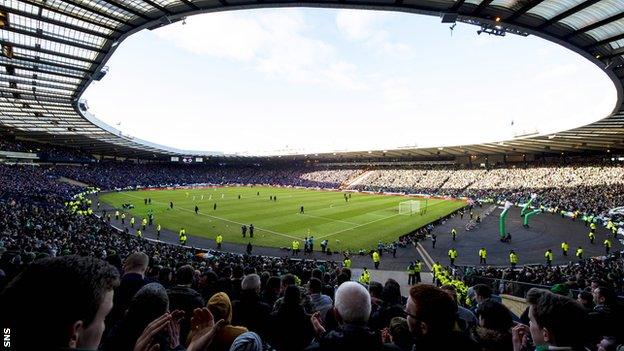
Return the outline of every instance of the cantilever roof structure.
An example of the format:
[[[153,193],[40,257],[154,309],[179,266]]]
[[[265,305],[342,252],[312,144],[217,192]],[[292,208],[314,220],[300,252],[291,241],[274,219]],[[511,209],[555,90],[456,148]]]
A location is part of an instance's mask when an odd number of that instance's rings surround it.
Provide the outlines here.
[[[121,41],[139,30],[157,28],[199,13],[251,8],[296,6],[390,10],[438,16],[445,22],[464,22],[479,26],[482,32],[500,35],[511,33],[521,35],[536,35],[557,43],[577,52],[601,67],[614,82],[619,97],[612,115],[586,126],[550,135],[525,137],[503,142],[440,148],[394,150],[387,153],[397,156],[430,156],[442,153],[448,155],[560,152],[591,150],[624,150],[624,109],[623,102],[624,58],[624,1],[620,0],[313,0],[309,1],[267,0],[3,0],[0,5],[0,131],[45,142],[77,146],[95,154],[148,158],[190,153],[130,137],[94,118],[80,100],[81,95],[93,80],[101,79],[105,72],[105,63]],[[357,156],[361,153],[343,153],[342,156]]]

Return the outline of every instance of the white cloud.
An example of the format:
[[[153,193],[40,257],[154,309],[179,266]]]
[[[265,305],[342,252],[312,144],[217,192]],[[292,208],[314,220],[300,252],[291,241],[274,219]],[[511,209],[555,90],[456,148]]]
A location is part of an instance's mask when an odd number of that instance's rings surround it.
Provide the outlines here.
[[[411,58],[416,54],[416,50],[412,47],[404,43],[396,42],[392,41],[390,33],[381,27],[386,24],[393,18],[393,14],[377,11],[349,10],[338,10],[335,20],[338,30],[345,39],[355,42],[361,42],[370,49],[395,57]]]
[[[344,89],[364,89],[365,83],[358,77],[357,66],[342,59],[336,53],[336,49],[329,43],[314,37],[315,28],[307,23],[302,11],[298,9],[267,10],[261,13],[226,12],[188,18],[185,28],[178,24],[165,27],[157,31],[158,36],[186,50],[196,54],[222,58],[249,63],[255,69],[272,77],[283,78],[293,82],[323,84]]]
[[[186,20],[187,24],[180,28],[181,24],[169,25],[156,31],[157,35],[183,49],[201,55],[208,55],[221,58],[233,59],[239,61],[250,61],[254,59],[263,45],[268,43],[271,34],[256,20],[230,12],[224,12],[198,17],[192,17]]]

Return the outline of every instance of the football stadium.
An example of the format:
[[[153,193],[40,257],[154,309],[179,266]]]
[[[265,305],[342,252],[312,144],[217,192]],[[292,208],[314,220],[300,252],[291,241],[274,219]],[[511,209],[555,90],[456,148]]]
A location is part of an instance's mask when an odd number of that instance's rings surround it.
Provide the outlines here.
[[[1,350],[273,350],[277,351],[392,350],[624,350],[624,73],[624,0],[398,0],[394,1],[184,0],[3,0],[0,4],[0,324],[3,334]]]

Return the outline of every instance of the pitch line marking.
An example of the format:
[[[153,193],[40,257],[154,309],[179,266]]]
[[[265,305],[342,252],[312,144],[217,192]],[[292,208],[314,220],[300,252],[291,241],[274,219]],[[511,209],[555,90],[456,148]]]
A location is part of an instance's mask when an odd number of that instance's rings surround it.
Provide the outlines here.
[[[354,225],[358,225],[359,223],[352,222],[348,221],[338,220],[327,217],[310,215],[305,213],[301,215],[316,218],[323,219],[336,222],[344,223]]]
[[[357,225],[356,226],[331,233],[318,237],[318,239],[322,239],[331,236],[354,229],[374,223],[380,221],[391,218],[402,214],[398,213],[392,215],[380,218],[372,221]],[[427,207],[427,209],[441,204],[445,202],[442,201]]]
[[[277,235],[294,239],[301,240],[301,238],[282,233],[276,232],[271,230],[258,227],[253,227],[255,229]],[[200,215],[209,217],[236,224],[240,225],[247,224],[235,221],[220,217],[206,214],[201,212],[197,213]],[[178,207],[174,207],[174,210],[184,211],[194,213],[194,210]],[[139,199],[142,198],[137,196],[125,193],[121,193],[123,195]],[[166,202],[152,201],[153,203],[157,203],[165,205],[169,205]]]
[[[348,228],[331,233],[318,237],[318,239],[322,239],[331,236],[344,232],[358,228],[364,226],[380,221],[400,215],[398,214],[394,214],[389,216],[381,218],[368,222],[354,226],[355,227]]]

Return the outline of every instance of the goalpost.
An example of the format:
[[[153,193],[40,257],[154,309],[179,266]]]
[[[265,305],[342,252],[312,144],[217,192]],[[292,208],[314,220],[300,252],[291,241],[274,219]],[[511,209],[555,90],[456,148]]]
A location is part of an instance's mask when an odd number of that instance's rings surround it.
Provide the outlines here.
[[[427,203],[426,198],[421,200],[412,200],[401,202],[399,204],[399,214],[403,215],[422,214],[426,213]]]

